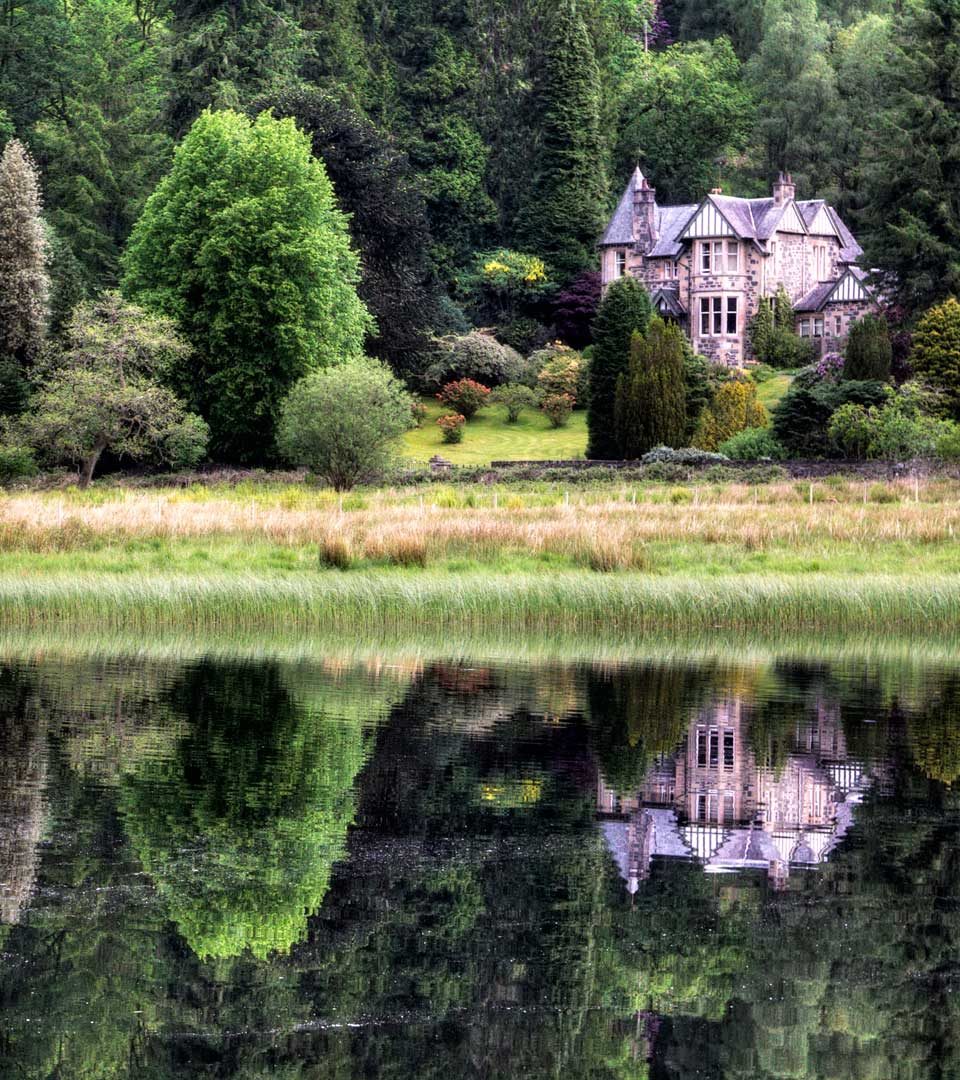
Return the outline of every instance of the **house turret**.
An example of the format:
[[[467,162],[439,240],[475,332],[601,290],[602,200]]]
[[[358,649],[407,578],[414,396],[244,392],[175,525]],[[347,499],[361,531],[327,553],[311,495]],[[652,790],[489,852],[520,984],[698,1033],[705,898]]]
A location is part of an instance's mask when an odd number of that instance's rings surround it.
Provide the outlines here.
[[[790,201],[795,199],[796,189],[790,173],[786,173],[781,172],[773,186],[772,192],[775,205],[780,206]]]
[[[639,181],[636,185],[634,191],[633,224],[633,239],[638,250],[643,251],[653,246],[657,239],[655,190],[641,174]]]

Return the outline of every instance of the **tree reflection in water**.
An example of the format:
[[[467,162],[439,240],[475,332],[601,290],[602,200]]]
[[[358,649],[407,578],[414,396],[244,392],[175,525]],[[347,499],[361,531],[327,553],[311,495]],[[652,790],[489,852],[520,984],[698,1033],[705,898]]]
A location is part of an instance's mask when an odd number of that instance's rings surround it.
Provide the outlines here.
[[[438,664],[402,674],[209,659],[144,668],[132,664],[12,665],[0,677],[0,849],[4,928],[0,928],[0,1075],[34,1077],[452,1077],[940,1077],[960,1075],[957,1025],[960,865],[957,843],[958,677],[951,671],[834,662],[731,665],[648,662],[626,666]]]

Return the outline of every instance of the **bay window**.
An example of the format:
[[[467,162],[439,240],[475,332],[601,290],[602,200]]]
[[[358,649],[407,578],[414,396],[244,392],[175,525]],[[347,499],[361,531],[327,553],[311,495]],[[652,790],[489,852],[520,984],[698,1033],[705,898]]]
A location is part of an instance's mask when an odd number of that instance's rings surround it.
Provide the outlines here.
[[[728,240],[726,244],[726,268],[728,272],[733,273],[739,272],[739,265],[740,245],[738,241],[734,240]]]
[[[735,296],[709,296],[700,298],[699,305],[700,320],[699,327],[701,337],[727,335],[737,335],[739,331],[739,298]]]

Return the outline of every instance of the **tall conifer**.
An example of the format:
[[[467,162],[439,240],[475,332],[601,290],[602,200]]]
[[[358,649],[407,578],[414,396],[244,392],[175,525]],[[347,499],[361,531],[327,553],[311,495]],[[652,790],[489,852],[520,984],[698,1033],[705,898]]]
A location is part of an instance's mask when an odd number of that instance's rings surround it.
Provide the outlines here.
[[[896,298],[912,315],[960,291],[960,56],[960,4],[955,0],[929,0],[922,4],[904,5],[893,35],[896,44],[887,66],[890,96],[879,117],[879,130],[869,163],[865,166],[864,217],[869,227],[863,238],[869,265],[883,271],[885,292]]]
[[[679,328],[654,316],[651,320],[645,337],[635,333],[632,342],[630,367],[619,379],[615,407],[615,424],[620,456],[627,459],[637,458],[657,445],[678,446],[683,443],[687,425],[686,394],[683,339]]]
[[[593,327],[594,349],[590,372],[590,396],[587,418],[589,436],[587,457],[594,459],[612,459],[618,457],[619,452],[615,429],[615,401],[618,381],[629,365],[632,334],[645,332],[652,313],[652,306],[645,288],[632,277],[623,277],[612,283],[602,301]]]
[[[49,281],[45,266],[46,243],[41,211],[39,176],[30,155],[20,142],[15,139],[8,142],[0,158],[0,412],[15,412],[22,406],[26,390],[25,375],[44,340]]]
[[[602,227],[604,203],[607,188],[600,123],[600,75],[593,44],[574,0],[558,0],[545,19],[543,54],[535,87],[536,102],[540,112],[540,151],[528,200],[520,216],[518,230],[523,247],[545,258],[562,278],[570,278],[595,263],[595,245]]]

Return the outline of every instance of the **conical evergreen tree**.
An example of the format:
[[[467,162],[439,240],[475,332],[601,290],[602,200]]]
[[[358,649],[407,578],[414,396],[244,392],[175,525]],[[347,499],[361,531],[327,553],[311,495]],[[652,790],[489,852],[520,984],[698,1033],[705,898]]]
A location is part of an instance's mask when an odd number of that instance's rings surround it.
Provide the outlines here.
[[[619,451],[615,430],[615,403],[618,380],[629,366],[632,336],[635,332],[644,333],[650,320],[652,307],[648,294],[641,284],[631,277],[617,279],[609,288],[601,303],[593,328],[594,348],[590,372],[590,396],[587,418],[589,437],[586,457],[594,459],[612,459],[618,457]]]
[[[36,355],[44,336],[49,282],[45,267],[46,249],[45,233],[42,221],[39,177],[34,163],[23,145],[15,139],[8,142],[0,159],[0,357],[26,365]]]
[[[574,0],[560,0],[548,15],[544,27],[543,56],[534,91],[541,110],[541,150],[529,196],[517,227],[522,247],[544,257],[562,279],[569,279],[595,263],[594,247],[602,229],[603,210],[607,187],[603,164],[604,157],[600,126],[600,75],[591,39]]]
[[[929,0],[922,4],[905,4],[891,39],[899,43],[886,68],[889,74],[890,97],[880,116],[881,124],[869,166],[865,169],[864,216],[868,231],[862,235],[870,266],[879,268],[886,276],[885,289],[912,314],[960,291],[960,54],[960,4],[955,0]]]
[[[887,381],[890,377],[892,361],[892,347],[885,319],[879,316],[867,315],[855,322],[850,331],[845,347],[843,375],[844,379],[864,381],[869,380]]]
[[[654,316],[645,336],[635,335],[632,342],[630,368],[619,380],[615,408],[615,425],[620,455],[627,459],[637,458],[657,445],[682,446],[686,431],[687,421],[683,339],[679,328]]]

